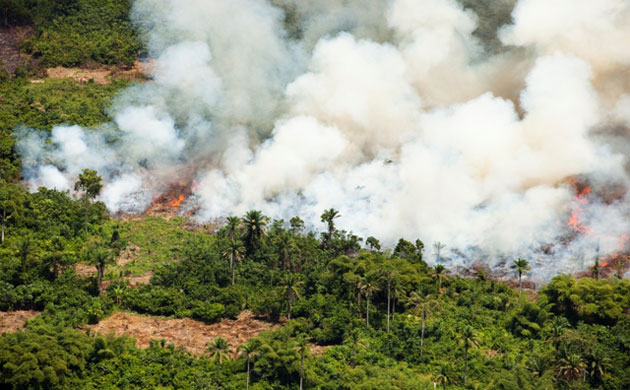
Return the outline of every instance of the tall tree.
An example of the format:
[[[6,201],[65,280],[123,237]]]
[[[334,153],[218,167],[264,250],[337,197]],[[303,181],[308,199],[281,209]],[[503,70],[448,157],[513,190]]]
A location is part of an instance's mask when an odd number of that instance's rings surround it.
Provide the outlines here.
[[[224,229],[225,237],[231,240],[233,240],[239,237],[239,232],[241,224],[241,219],[235,216],[230,216],[229,218],[228,216]]]
[[[378,283],[375,276],[368,273],[358,282],[358,288],[361,293],[366,297],[366,324],[369,328],[369,314],[370,298],[372,293],[379,290]]]
[[[519,290],[521,290],[522,278],[522,274],[530,270],[531,268],[528,261],[524,259],[520,258],[516,260],[515,260],[511,266],[511,268],[516,270],[518,278],[518,286]]]
[[[220,337],[216,337],[213,341],[209,341],[207,346],[206,351],[210,353],[211,359],[213,359],[215,363],[217,372],[216,371],[217,381],[221,380],[220,379],[220,368],[222,364],[225,360],[229,359],[229,355],[232,351],[228,343],[224,338]]]
[[[89,207],[92,199],[94,199],[100,192],[102,188],[101,178],[95,170],[88,169],[84,169],[82,173],[78,176],[78,181],[75,183],[74,190],[83,192],[82,198],[85,205],[85,216],[84,227],[85,233],[87,236],[88,230]]]
[[[426,320],[427,316],[427,307],[429,302],[426,302],[418,292],[412,291],[409,297],[409,302],[413,307],[413,312],[416,317],[421,313],[421,335],[419,356],[422,357],[423,355]]]
[[[381,270],[381,277],[385,284],[387,295],[387,322],[386,329],[388,333],[390,329],[391,298],[391,293],[392,285],[397,283],[398,279],[400,275],[400,271],[394,262],[387,262]]]
[[[96,266],[97,272],[97,285],[99,289],[99,293],[102,293],[102,283],[105,271],[107,265],[113,262],[114,260],[112,253],[106,249],[99,246],[92,245],[86,252],[86,260],[91,264]]]
[[[460,339],[464,346],[464,358],[465,362],[464,373],[464,386],[466,386],[467,380],[468,354],[469,348],[474,348],[478,346],[479,340],[472,327],[467,325],[461,332]]]
[[[324,211],[321,216],[321,222],[327,223],[327,232],[324,236],[326,244],[328,245],[329,241],[332,240],[335,230],[335,225],[334,220],[340,217],[339,211],[333,208],[331,208]]]
[[[289,273],[285,273],[282,279],[281,284],[281,289],[282,295],[286,298],[288,306],[288,313],[287,317],[290,321],[292,312],[293,304],[296,300],[300,298],[300,288],[304,282],[300,278],[299,274]]]
[[[256,210],[249,210],[242,219],[244,229],[243,238],[248,256],[253,255],[254,251],[260,246],[260,242],[266,234],[266,226],[268,222],[268,218],[261,213],[263,212]]]
[[[223,256],[229,259],[229,266],[231,271],[232,277],[232,285],[236,284],[235,283],[235,267],[236,263],[240,261],[242,256],[245,251],[245,249],[241,242],[242,241],[231,239],[223,253]]]
[[[251,359],[255,354],[257,349],[257,345],[252,341],[239,345],[238,350],[242,353],[240,354],[245,356],[246,360],[247,369],[246,370],[247,374],[246,379],[246,390],[250,389],[249,388],[250,378],[251,363]]]
[[[442,386],[443,390],[445,390],[448,383],[451,382],[451,375],[450,371],[451,371],[449,366],[445,364],[441,364],[439,367],[437,372],[434,376],[434,381]]]
[[[431,273],[433,277],[436,281],[437,286],[438,294],[441,294],[441,288],[442,282],[446,277],[446,275],[451,272],[447,269],[441,264],[437,264],[431,269]]]
[[[294,238],[291,234],[285,230],[282,230],[275,236],[273,240],[278,251],[279,260],[282,265],[283,269],[286,271],[293,269],[292,256],[295,250],[295,243]]]

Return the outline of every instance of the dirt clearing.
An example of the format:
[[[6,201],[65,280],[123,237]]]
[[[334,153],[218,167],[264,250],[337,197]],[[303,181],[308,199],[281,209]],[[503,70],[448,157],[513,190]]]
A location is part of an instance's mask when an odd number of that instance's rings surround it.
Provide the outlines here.
[[[172,319],[148,316],[119,312],[103,320],[99,324],[87,326],[94,332],[104,334],[113,333],[117,336],[127,335],[135,337],[140,348],[147,348],[151,339],[159,340],[163,339],[177,346],[182,346],[189,351],[198,355],[205,351],[208,341],[214,340],[215,337],[222,337],[228,341],[232,350],[236,349],[239,345],[246,342],[251,338],[255,337],[263,331],[272,329],[277,325],[257,319],[251,311],[243,311],[236,320],[225,319],[218,323],[208,325],[202,322],[189,319]]]
[[[34,317],[40,314],[40,312],[34,311],[21,311],[0,312],[0,334],[7,332],[13,332],[24,328],[26,320]]]
[[[70,78],[79,83],[85,83],[91,80],[98,84],[108,84],[115,80],[142,80],[146,78],[146,74],[150,72],[152,68],[152,64],[136,61],[133,66],[127,69],[115,66],[99,66],[95,65],[78,68],[55,67],[46,69],[47,77],[54,79],[63,79]],[[39,80],[32,80],[33,83]]]

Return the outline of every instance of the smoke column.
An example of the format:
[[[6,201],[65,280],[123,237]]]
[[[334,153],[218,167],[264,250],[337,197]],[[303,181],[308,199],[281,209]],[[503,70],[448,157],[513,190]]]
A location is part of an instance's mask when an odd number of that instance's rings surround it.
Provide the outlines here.
[[[598,245],[603,253],[617,250],[618,237],[629,230],[629,195],[605,197],[608,187],[629,188],[628,169],[630,114],[630,22],[630,2],[618,0],[519,0],[491,0],[498,4],[515,3],[509,24],[495,27],[500,48],[490,48],[475,33],[480,25],[493,25],[454,0],[373,0],[367,1],[221,0],[135,0],[132,17],[142,31],[155,66],[151,81],[130,87],[119,95],[111,109],[111,122],[94,129],[66,126],[54,127],[49,144],[38,131],[23,129],[19,135],[25,177],[33,189],[41,185],[68,190],[82,168],[95,168],[107,182],[100,198],[112,212],[142,212],[155,197],[180,180],[197,183],[190,201],[201,207],[195,218],[204,222],[256,208],[277,219],[300,215],[312,229],[322,229],[319,217],[324,208],[340,209],[339,226],[365,237],[372,234],[391,246],[399,237],[445,242],[452,250],[447,256],[454,265],[482,261],[494,267],[517,255],[531,259],[539,276],[578,270],[594,258]],[[578,206],[580,220],[593,234],[576,233],[565,222]],[[595,188],[587,199],[576,198],[575,177]]]

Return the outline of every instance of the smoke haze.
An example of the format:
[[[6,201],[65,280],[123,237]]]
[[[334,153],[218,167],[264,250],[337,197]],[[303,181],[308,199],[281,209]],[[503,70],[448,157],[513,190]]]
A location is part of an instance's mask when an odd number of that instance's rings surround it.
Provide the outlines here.
[[[579,270],[593,260],[598,247],[604,255],[619,249],[618,237],[628,232],[629,195],[606,196],[611,186],[628,188],[630,105],[630,3],[622,0],[556,0],[519,0],[514,6],[511,23],[497,28],[500,50],[491,49],[477,34],[478,26],[492,24],[454,0],[393,0],[347,1],[249,0],[213,1],[135,0],[132,17],[142,31],[155,68],[150,81],[124,90],[111,107],[112,122],[93,130],[64,125],[53,129],[49,142],[38,131],[21,130],[19,145],[25,164],[23,174],[33,189],[44,186],[67,190],[83,168],[96,169],[106,182],[101,197],[111,212],[143,212],[154,198],[178,182],[196,183],[190,202],[201,208],[195,218],[204,222],[256,208],[277,219],[300,215],[311,229],[322,229],[318,216],[330,206],[340,211],[339,226],[365,237],[372,234],[391,246],[399,237],[445,242],[452,250],[447,256],[452,263],[467,264],[480,260],[492,266],[516,255],[533,260],[538,275]],[[589,227],[589,235],[566,226],[569,215],[579,208],[580,223]],[[592,185],[594,191],[580,200],[570,177]],[[294,21],[287,30],[284,20]]]

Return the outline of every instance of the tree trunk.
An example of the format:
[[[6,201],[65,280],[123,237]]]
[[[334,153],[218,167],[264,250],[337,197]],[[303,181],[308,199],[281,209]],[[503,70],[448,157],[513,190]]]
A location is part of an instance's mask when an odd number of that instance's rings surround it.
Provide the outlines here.
[[[6,207],[4,208],[3,209],[2,223],[1,228],[1,234],[0,243],[3,243],[5,238],[5,232],[6,214]]]
[[[98,264],[97,267],[97,283],[99,291],[99,295],[102,294],[102,280],[103,280],[105,264]]]
[[[387,331],[389,334],[390,326],[390,281],[388,278],[387,285]]]
[[[396,298],[394,298],[396,297],[392,298],[392,323],[395,319],[395,308]]]
[[[247,360],[247,369],[246,386],[246,390],[250,389],[249,388],[250,372],[250,358],[248,355]]]
[[[369,291],[366,296],[366,324],[368,328],[369,326],[369,300],[370,302],[369,295]]]
[[[86,237],[88,233],[88,226],[89,208],[89,201],[86,194],[83,195],[87,198],[85,198],[85,212],[84,229]]]
[[[232,271],[232,285],[236,284],[235,283],[235,269],[233,259],[233,254],[230,254],[230,267]]]
[[[423,344],[425,332],[426,309],[426,308],[427,307],[423,306],[422,315],[421,337],[420,352],[420,357],[424,356],[423,355]]]
[[[302,347],[301,352],[301,357],[300,376],[300,382],[299,389],[302,390],[303,388],[304,367],[304,350]]]
[[[464,386],[466,386],[467,380],[467,353],[468,347],[466,344],[465,349],[465,362],[464,379]]]
[[[291,319],[292,305],[293,298],[293,294],[291,290],[289,290],[288,301],[288,318],[286,319],[290,320]]]

